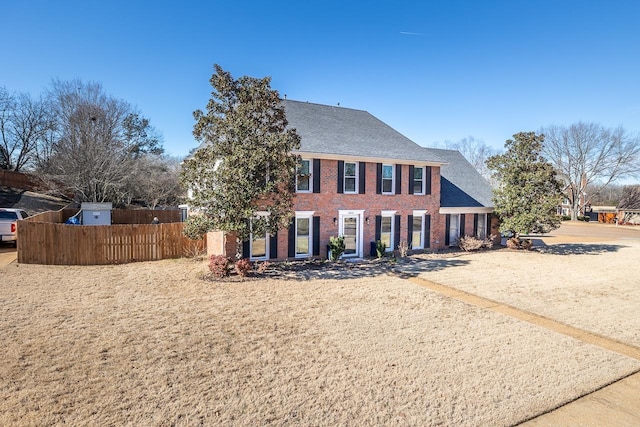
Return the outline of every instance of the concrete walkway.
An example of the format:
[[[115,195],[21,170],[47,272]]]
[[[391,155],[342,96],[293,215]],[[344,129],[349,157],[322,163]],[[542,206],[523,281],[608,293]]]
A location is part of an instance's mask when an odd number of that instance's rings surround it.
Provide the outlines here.
[[[540,416],[519,425],[528,427],[573,426],[640,426],[640,373],[635,373],[623,379]],[[640,360],[640,348],[633,346],[576,328],[536,314],[527,312],[508,305],[484,298],[453,288],[416,277],[407,279],[411,282],[448,297],[492,311],[510,316],[605,349],[633,358]]]
[[[11,250],[3,251],[5,250],[0,250],[0,270],[16,260],[17,258],[17,253],[15,250]]]

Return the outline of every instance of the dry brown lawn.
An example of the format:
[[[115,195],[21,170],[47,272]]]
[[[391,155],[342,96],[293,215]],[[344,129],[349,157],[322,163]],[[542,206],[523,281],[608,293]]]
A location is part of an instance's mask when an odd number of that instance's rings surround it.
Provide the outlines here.
[[[0,425],[457,425],[512,425],[550,409],[640,369],[639,362],[520,321],[447,298],[397,277],[375,271],[357,278],[297,280],[272,279],[214,283],[197,279],[206,266],[185,259],[115,266],[71,267],[11,264],[0,271],[0,338],[2,355],[0,367]],[[506,251],[471,255],[465,262],[450,262],[437,273],[455,282],[456,272],[470,271],[471,278],[484,269],[495,277],[505,277],[491,262],[500,262]],[[577,305],[568,290],[554,299],[577,311],[587,311],[591,306]],[[521,301],[530,300],[528,307],[543,307],[536,285]],[[637,252],[620,251],[617,256],[637,256]],[[572,258],[547,255],[554,261]],[[434,267],[426,263],[411,268]]]

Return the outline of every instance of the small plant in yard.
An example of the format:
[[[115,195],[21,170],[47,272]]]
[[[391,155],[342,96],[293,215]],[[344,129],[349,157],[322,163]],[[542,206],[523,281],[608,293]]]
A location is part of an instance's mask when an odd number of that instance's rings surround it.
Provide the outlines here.
[[[338,260],[344,252],[345,250],[344,237],[342,236],[334,237],[336,236],[331,236],[329,240],[330,258],[333,262],[334,261]]]
[[[267,261],[258,262],[260,261],[254,263],[254,271],[259,274],[264,274],[270,266],[271,264]]]
[[[229,276],[229,271],[230,261],[228,257],[221,255],[211,255],[209,263],[209,270],[212,276],[216,278],[223,278]]]
[[[407,256],[409,248],[408,243],[406,240],[401,240],[398,246],[398,250],[401,258],[402,257],[403,258]]]
[[[235,270],[239,276],[244,277],[246,277],[248,273],[251,269],[251,263],[249,259],[247,258],[244,258],[237,260],[234,265]]]
[[[493,247],[493,240],[496,235],[492,235],[487,238],[483,239],[478,238],[474,236],[465,235],[465,236],[459,239],[458,244],[459,248],[463,250],[468,252],[472,251],[476,251],[484,248],[489,249]]]
[[[386,252],[386,244],[380,240],[376,241],[376,254],[378,258],[383,258]]]
[[[521,239],[516,237],[512,237],[507,240],[507,248],[512,249],[517,249],[530,250],[532,247],[532,241],[529,239]]]

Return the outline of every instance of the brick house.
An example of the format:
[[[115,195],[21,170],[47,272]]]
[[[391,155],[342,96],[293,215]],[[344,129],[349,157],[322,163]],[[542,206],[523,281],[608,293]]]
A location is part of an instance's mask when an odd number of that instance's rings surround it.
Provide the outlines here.
[[[301,148],[296,152],[302,159],[296,178],[296,194],[294,200],[294,218],[289,228],[271,235],[255,236],[242,244],[241,255],[252,260],[327,257],[330,236],[344,236],[346,248],[343,258],[357,258],[375,255],[375,241],[384,241],[388,251],[395,250],[402,241],[412,250],[438,250],[455,243],[459,236],[472,233],[483,237],[490,234],[491,190],[489,185],[457,151],[428,149],[420,146],[365,111],[289,100],[283,100],[289,127],[296,129],[301,138]],[[210,253],[235,253],[234,239],[218,233],[209,239]]]

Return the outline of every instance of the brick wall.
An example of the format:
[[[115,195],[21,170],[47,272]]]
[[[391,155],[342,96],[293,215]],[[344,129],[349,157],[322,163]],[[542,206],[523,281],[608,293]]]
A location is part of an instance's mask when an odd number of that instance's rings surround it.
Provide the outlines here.
[[[409,194],[409,165],[399,165],[402,169],[402,175],[401,194],[391,195],[376,194],[376,163],[366,163],[365,179],[366,185],[364,194],[337,194],[338,162],[334,160],[321,160],[321,179],[320,193],[297,193],[294,201],[295,211],[314,211],[314,215],[320,217],[320,257],[327,257],[326,247],[330,236],[338,236],[339,225],[335,225],[333,219],[339,217],[338,210],[364,210],[363,219],[369,218],[369,223],[363,222],[363,250],[366,257],[369,253],[370,242],[375,239],[375,217],[380,214],[382,210],[397,210],[396,214],[401,216],[400,227],[400,240],[407,240],[407,216],[413,214],[413,210],[426,210],[431,217],[431,249],[438,249],[444,246],[445,219],[443,215],[439,215],[440,191],[440,167],[432,167],[431,188],[431,194],[423,195],[415,195]],[[278,259],[287,258],[287,247],[288,243],[287,230],[281,230],[278,234]]]

